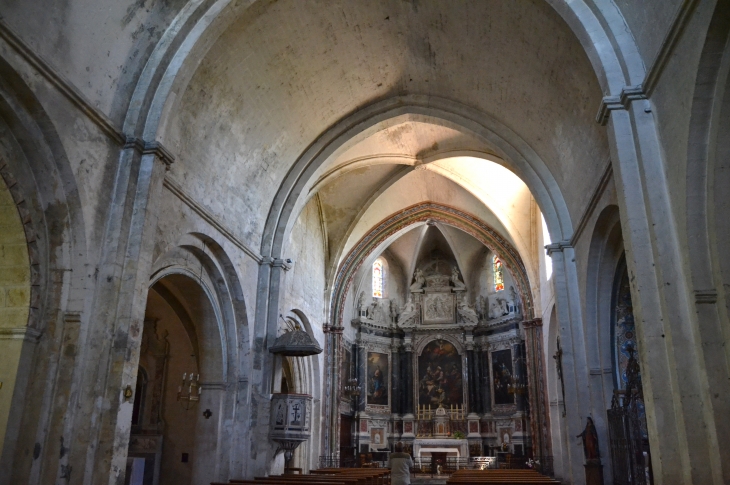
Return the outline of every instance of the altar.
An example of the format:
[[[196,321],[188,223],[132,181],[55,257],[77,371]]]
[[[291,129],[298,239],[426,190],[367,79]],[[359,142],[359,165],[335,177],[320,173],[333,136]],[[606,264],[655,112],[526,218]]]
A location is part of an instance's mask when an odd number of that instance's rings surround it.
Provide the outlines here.
[[[413,443],[413,457],[426,458],[430,457],[432,453],[446,453],[447,458],[460,458],[469,456],[468,449],[468,441],[465,439],[415,439]]]
[[[452,254],[435,254],[421,260],[400,304],[393,293],[391,299],[375,298],[367,305],[363,292],[353,307],[352,328],[357,331],[352,342],[343,333],[343,382],[350,382],[348,368],[358,377],[354,381],[363,384],[363,392],[351,397],[351,408],[340,408],[341,415],[352,413],[354,422],[349,429],[354,435],[351,440],[359,455],[392,448],[400,441],[408,453],[424,467],[428,463],[459,467],[467,463],[470,457],[483,456],[506,443],[510,452],[525,453],[529,444],[530,423],[526,415],[525,352],[521,336],[519,305],[512,303],[491,317],[485,310],[489,307],[483,293],[495,289],[491,284],[486,288],[476,281],[467,286]],[[494,298],[518,300],[503,288],[490,293]],[[479,300],[479,312],[474,305]],[[482,282],[489,280],[482,274]]]

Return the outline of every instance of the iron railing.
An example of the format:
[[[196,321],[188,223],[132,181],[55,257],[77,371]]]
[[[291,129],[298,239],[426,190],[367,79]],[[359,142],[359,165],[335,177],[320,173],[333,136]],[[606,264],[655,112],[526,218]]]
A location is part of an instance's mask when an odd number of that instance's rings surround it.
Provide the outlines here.
[[[626,389],[614,391],[611,408],[607,412],[613,476],[613,485],[649,485],[653,483],[651,470],[649,445],[645,429],[643,396],[639,366],[634,357],[634,350],[629,348],[630,356],[626,367],[627,381]]]

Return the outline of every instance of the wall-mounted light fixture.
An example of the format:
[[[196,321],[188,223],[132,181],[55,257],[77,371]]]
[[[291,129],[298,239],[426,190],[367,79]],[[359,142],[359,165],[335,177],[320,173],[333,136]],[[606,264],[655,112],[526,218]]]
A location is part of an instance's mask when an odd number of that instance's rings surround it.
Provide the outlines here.
[[[177,399],[185,410],[188,410],[196,404],[200,400],[200,396],[202,392],[199,381],[200,375],[192,373],[188,374],[184,372],[182,379],[182,383],[178,388]]]
[[[133,391],[131,387],[131,385],[127,385],[123,392],[123,397],[124,395],[125,400],[130,400],[133,396]]]

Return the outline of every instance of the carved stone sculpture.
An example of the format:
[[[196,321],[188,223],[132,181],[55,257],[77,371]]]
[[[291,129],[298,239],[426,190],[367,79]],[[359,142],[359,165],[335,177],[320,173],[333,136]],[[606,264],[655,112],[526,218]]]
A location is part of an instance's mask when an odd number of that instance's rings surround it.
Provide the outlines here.
[[[469,307],[465,300],[462,299],[458,302],[457,307],[457,313],[465,323],[468,323],[476,325],[478,323],[478,319],[477,312],[471,307]]]
[[[413,291],[421,290],[423,287],[425,283],[425,278],[422,271],[419,269],[417,269],[414,274],[414,283],[410,286],[410,290]]]
[[[451,281],[454,285],[455,290],[456,289],[465,289],[465,285],[463,281],[462,281],[458,270],[455,266],[452,269]]]

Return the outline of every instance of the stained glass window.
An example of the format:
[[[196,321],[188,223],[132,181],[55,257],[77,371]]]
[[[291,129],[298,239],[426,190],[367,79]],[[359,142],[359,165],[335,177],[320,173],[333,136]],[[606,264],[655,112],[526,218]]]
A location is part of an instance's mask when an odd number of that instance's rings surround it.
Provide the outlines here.
[[[382,261],[379,259],[373,263],[372,274],[372,296],[376,298],[383,298],[384,280],[384,269]]]
[[[501,260],[495,255],[493,258],[493,264],[494,286],[494,290],[499,291],[504,290],[504,281],[503,268]]]

